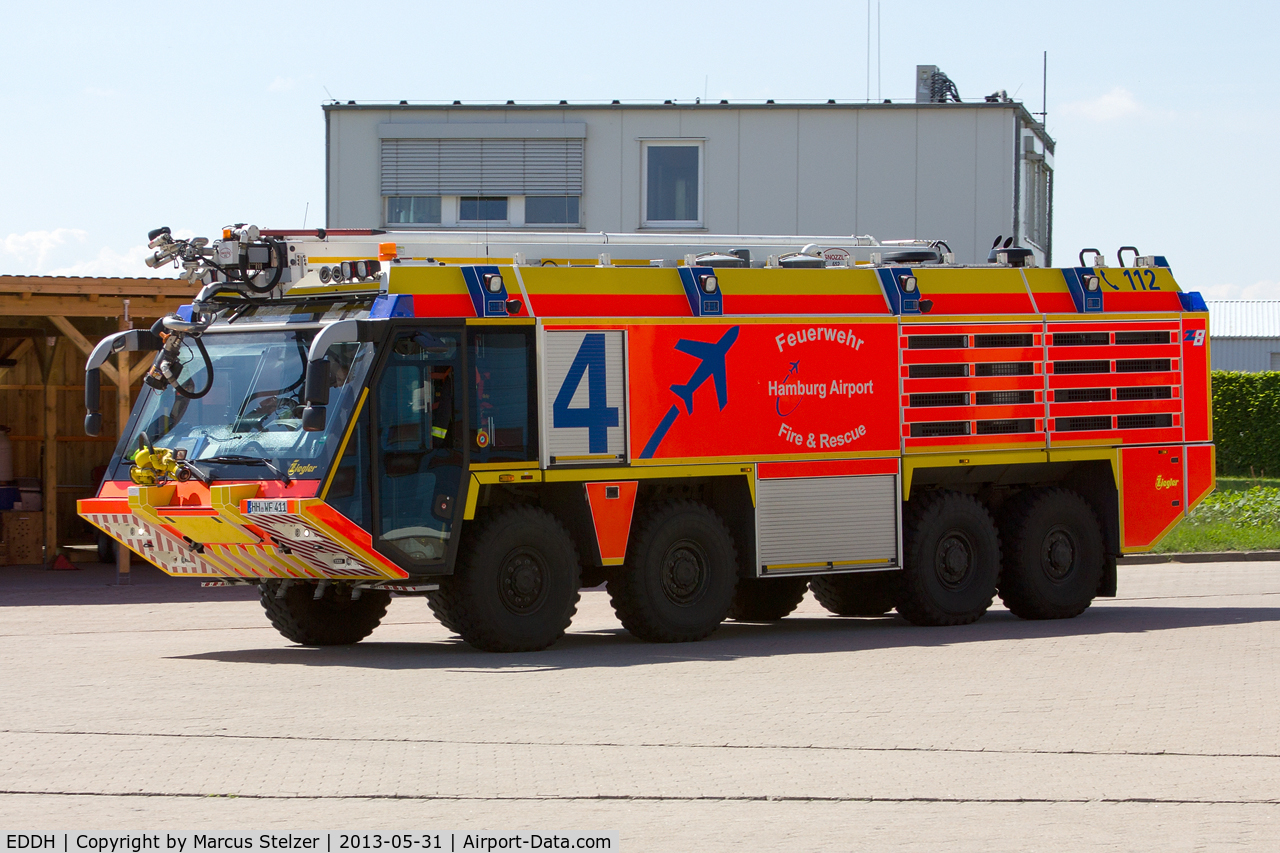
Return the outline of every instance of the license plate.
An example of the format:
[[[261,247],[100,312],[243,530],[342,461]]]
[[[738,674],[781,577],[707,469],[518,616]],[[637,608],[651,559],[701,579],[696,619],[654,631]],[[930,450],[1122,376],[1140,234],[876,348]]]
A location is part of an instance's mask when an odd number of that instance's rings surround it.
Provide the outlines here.
[[[287,500],[268,500],[252,499],[248,501],[248,513],[253,514],[257,513],[260,514],[270,513],[281,514],[287,513]]]

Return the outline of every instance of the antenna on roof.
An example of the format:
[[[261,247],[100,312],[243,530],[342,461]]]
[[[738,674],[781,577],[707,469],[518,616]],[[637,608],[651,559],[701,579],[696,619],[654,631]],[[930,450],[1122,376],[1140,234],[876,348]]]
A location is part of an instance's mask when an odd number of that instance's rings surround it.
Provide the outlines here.
[[[1042,84],[1042,109],[1038,114],[1040,118],[1042,126],[1044,126],[1047,113],[1047,49],[1043,53]]]

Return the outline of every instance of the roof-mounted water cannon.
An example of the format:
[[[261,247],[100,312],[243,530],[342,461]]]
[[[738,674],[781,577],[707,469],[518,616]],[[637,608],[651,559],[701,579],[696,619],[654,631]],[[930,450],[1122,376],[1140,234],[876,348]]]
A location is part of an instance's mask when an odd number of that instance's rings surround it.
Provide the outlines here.
[[[169,227],[163,227],[150,231],[148,247],[156,251],[145,262],[153,269],[170,262],[183,269],[182,278],[193,282],[226,283],[228,289],[250,296],[266,294],[280,284],[288,281],[288,258],[286,245],[270,236],[263,237],[258,226],[239,224],[222,229],[222,239],[212,242],[206,237],[188,238],[174,237]]]

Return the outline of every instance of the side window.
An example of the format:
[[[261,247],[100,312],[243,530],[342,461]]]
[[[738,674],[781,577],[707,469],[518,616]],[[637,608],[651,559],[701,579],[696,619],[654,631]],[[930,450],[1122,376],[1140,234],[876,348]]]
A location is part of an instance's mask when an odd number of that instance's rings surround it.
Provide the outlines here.
[[[366,405],[363,409],[339,461],[326,497],[326,502],[367,532],[372,533],[371,489],[372,475],[371,450],[369,440],[370,407]]]
[[[468,432],[471,460],[475,462],[526,461],[537,457],[533,344],[533,328],[492,327],[472,329],[470,337],[470,421]]]

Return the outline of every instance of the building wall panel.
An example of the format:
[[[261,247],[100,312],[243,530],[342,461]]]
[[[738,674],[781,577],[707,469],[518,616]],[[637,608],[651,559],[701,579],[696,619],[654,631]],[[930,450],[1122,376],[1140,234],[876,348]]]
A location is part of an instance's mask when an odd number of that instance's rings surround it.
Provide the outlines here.
[[[1280,354],[1280,338],[1224,338],[1210,337],[1211,370],[1221,370],[1255,372],[1271,370],[1271,353]],[[1212,336],[1212,325],[1210,331]]]

